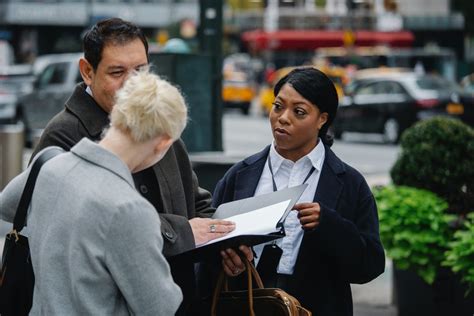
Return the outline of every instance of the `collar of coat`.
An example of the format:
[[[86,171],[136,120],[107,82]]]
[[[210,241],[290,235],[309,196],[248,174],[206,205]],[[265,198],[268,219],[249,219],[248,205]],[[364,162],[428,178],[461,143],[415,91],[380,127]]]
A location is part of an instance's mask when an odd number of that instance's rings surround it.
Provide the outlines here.
[[[86,85],[82,82],[77,85],[73,93],[66,103],[66,108],[76,116],[84,127],[92,139],[99,139],[103,129],[109,125],[109,114],[102,109],[92,97],[86,91]]]
[[[81,141],[71,148],[71,152],[77,156],[95,165],[106,169],[115,174],[124,180],[133,188],[135,188],[133,179],[129,168],[124,161],[122,161],[119,157],[103,147],[87,138],[83,138]]]

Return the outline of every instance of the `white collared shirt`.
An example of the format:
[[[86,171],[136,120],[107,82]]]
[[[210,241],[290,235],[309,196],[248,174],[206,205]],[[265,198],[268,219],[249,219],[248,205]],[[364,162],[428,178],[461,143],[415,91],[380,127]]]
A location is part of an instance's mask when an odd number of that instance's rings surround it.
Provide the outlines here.
[[[302,184],[313,166],[315,170],[311,175],[306,182],[308,186],[298,201],[298,203],[307,202],[313,202],[325,156],[325,149],[320,138],[317,146],[307,155],[294,162],[283,157],[276,151],[273,142],[269,153],[272,166],[274,180],[278,190]],[[283,251],[277,270],[278,273],[292,275],[304,232],[298,219],[296,211],[291,211],[285,221],[284,226],[286,235],[283,239],[278,239],[276,243]],[[268,159],[263,171],[256,189],[255,196],[273,192],[273,184],[271,172],[268,166]],[[254,246],[254,250],[257,256],[255,259],[257,266],[265,244]]]
[[[93,94],[91,89],[90,86],[87,86],[85,92],[86,90],[86,93],[90,95],[92,98],[93,96]]]

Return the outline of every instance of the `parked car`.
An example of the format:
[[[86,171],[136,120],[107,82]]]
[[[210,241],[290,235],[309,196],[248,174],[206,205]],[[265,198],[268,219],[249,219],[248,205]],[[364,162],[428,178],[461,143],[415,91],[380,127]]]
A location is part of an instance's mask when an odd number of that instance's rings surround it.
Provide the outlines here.
[[[248,115],[252,101],[255,96],[255,86],[254,71],[252,67],[252,61],[249,55],[245,54],[235,54],[228,57],[224,60],[223,71],[222,94],[222,100],[225,108],[239,108],[244,115]]]
[[[255,96],[254,83],[249,79],[247,74],[243,72],[235,72],[231,74],[224,77],[222,89],[222,98],[225,108],[239,108],[244,115],[248,115],[252,101]]]
[[[33,90],[29,93],[23,96],[18,99],[18,119],[24,122],[25,128],[25,137],[27,145],[32,145],[36,137],[39,137],[49,121],[59,112],[63,109],[65,103],[73,91],[76,83],[83,81],[79,71],[78,62],[83,53],[69,53],[65,54],[57,54],[45,55],[38,57],[35,63],[34,69],[39,72],[33,86]]]
[[[16,106],[18,98],[32,91],[33,87],[34,77],[31,65],[25,64],[27,65],[12,65],[0,67],[0,124],[10,124],[15,123],[18,119],[19,114]]]
[[[473,96],[474,94],[474,73],[472,73],[462,78],[460,82],[461,87],[467,92],[472,94]]]
[[[17,118],[16,107],[17,98],[14,94],[10,93],[8,93],[0,92],[0,124],[10,124],[15,123],[17,122]]]
[[[455,83],[436,75],[418,74],[410,70],[397,69],[392,70],[388,69],[364,70],[356,73],[355,78],[345,89],[345,96],[340,104],[332,130],[336,138],[340,138],[344,132],[381,133],[386,143],[397,143],[403,131],[418,121],[438,115],[443,115],[458,118],[474,126],[474,100],[472,95],[466,93]]]

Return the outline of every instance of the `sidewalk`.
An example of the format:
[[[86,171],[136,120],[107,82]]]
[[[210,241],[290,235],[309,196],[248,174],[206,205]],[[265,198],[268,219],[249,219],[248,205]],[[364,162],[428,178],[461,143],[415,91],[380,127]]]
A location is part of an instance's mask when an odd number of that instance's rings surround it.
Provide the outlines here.
[[[354,316],[395,316],[397,315],[397,311],[395,307],[391,306],[383,306],[369,305],[358,303],[354,303]]]

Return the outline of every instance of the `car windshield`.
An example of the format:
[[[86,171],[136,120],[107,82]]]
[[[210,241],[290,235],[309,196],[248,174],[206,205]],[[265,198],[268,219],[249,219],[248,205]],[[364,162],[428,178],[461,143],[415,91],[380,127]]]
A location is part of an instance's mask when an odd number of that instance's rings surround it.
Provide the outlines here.
[[[424,90],[448,91],[456,90],[460,90],[460,87],[459,87],[453,82],[445,79],[441,77],[433,76],[427,76],[416,79],[416,85],[419,89]]]

